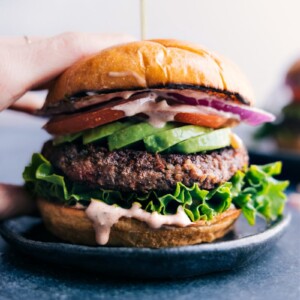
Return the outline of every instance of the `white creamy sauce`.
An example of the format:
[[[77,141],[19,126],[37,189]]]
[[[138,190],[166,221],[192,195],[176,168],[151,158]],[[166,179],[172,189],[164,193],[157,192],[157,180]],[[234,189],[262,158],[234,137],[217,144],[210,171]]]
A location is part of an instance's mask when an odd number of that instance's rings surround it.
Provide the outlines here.
[[[98,94],[95,92],[87,92],[88,96],[83,98],[82,97],[83,101],[79,101],[74,103],[74,108],[78,109],[92,105],[107,102],[115,98],[128,99],[132,96],[137,93],[145,92],[150,93],[154,93],[158,96],[164,98],[177,100],[169,94],[173,93],[200,100],[203,99],[210,100],[214,99],[218,100],[218,97],[216,95],[212,96],[202,91],[196,90],[192,90],[184,89],[186,90],[170,89],[143,89],[145,90],[133,91],[124,91],[105,94]],[[120,75],[131,71],[126,71],[122,72],[110,72],[110,76],[115,77]],[[134,76],[138,82],[145,79],[139,77],[139,75],[132,72],[129,76]],[[228,96],[228,101],[232,102]],[[224,101],[225,97],[220,100]]]
[[[110,72],[109,71],[108,76],[113,77],[125,77],[129,76],[130,77],[134,77],[138,84],[144,86],[146,86],[146,81],[144,77],[142,77],[135,72],[131,71],[123,71],[121,72]]]
[[[157,229],[165,225],[174,225],[180,227],[185,227],[194,223],[188,218],[181,206],[179,206],[176,214],[172,215],[161,215],[156,212],[150,213],[142,209],[140,204],[134,202],[130,209],[126,209],[116,206],[107,204],[101,201],[97,200],[92,200],[85,212],[88,218],[92,221],[96,236],[96,242],[101,245],[105,245],[109,239],[111,227],[122,217],[133,218],[146,223],[149,227]]]
[[[89,96],[82,98],[85,100],[83,101],[79,101],[74,103],[74,108],[79,109],[89,106],[102,103],[107,102],[113,99],[114,98],[129,99],[132,95],[136,94],[136,91],[121,91],[123,92],[118,92],[106,94],[103,94],[99,95],[94,92],[88,92]]]
[[[175,116],[179,113],[194,113],[206,115],[212,114],[220,116],[239,120],[238,116],[234,114],[217,110],[211,107],[193,105],[181,104],[169,105],[165,99],[159,102],[156,102],[156,98],[159,96],[155,93],[150,93],[143,97],[131,102],[129,102],[115,106],[114,109],[123,111],[127,117],[135,115],[139,113],[144,113],[149,117],[148,122],[155,127],[162,127],[167,123],[165,122],[174,121]]]
[[[85,206],[77,202],[74,206],[71,207],[73,208],[81,210],[79,209],[85,209]]]

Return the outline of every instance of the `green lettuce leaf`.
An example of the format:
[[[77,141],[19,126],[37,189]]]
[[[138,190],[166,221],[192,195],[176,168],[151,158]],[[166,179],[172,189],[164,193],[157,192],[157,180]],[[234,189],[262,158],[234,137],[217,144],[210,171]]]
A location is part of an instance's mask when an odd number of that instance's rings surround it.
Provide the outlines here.
[[[282,215],[286,199],[284,191],[288,185],[288,181],[279,181],[272,177],[281,173],[281,162],[277,162],[262,166],[252,165],[243,171],[239,171],[232,177],[230,181],[223,184],[210,191],[200,188],[196,183],[191,187],[186,187],[183,183],[178,183],[173,193],[165,194],[161,194],[157,192],[150,192],[146,194],[130,193],[123,193],[113,190],[99,189],[91,190],[79,184],[70,182],[63,176],[56,171],[48,160],[44,158],[41,154],[34,153],[31,162],[25,169],[23,173],[23,177],[28,188],[35,196],[39,196],[51,200],[59,201],[72,206],[78,202],[84,205],[88,205],[91,199],[98,199],[110,205],[115,204],[125,208],[130,208],[133,202],[139,202],[144,210],[151,212],[157,212],[163,215],[172,214],[176,213],[179,206],[182,206],[185,212],[191,221],[206,220],[211,220],[214,216],[227,210],[233,204],[241,209],[245,217],[251,225],[255,224],[255,219],[258,214],[262,216],[268,221],[272,221]]]

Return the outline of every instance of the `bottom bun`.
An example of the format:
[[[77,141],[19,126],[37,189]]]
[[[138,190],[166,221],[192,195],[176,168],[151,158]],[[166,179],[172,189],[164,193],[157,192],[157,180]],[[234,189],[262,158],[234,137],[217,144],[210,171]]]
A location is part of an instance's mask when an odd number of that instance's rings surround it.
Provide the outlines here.
[[[146,247],[155,248],[190,245],[197,244],[204,242],[211,242],[218,238],[223,237],[226,233],[232,229],[234,223],[241,213],[239,209],[232,208],[226,211],[213,218],[211,221],[198,221],[187,227],[165,226],[158,229],[151,228],[145,223],[134,219],[122,217],[111,229],[109,241],[106,245],[136,247]],[[57,237],[63,240],[74,244],[91,245],[97,245],[93,225],[86,215],[84,209],[78,209],[47,201],[43,199],[38,199],[38,206],[47,229]]]

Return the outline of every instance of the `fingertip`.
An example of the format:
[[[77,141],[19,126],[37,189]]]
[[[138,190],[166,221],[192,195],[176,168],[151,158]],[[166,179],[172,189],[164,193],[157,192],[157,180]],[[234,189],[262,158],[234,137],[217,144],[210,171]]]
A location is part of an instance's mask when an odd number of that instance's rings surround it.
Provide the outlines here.
[[[7,83],[1,87],[0,82],[0,90],[5,100],[0,103],[0,111],[22,96],[26,91],[36,87],[56,78],[62,72],[80,59],[98,52],[114,45],[129,42],[136,40],[133,36],[126,34],[115,34],[70,32],[66,32],[59,35],[48,38],[37,40],[32,43],[24,43],[24,45],[9,45],[5,47],[10,50],[3,49],[5,55],[3,60],[2,67],[0,64],[0,77],[5,78]]]
[[[116,34],[96,33],[68,33],[71,37],[73,42],[72,45],[80,52],[83,57],[96,53],[104,49],[115,45],[120,44],[131,42],[137,40],[133,36],[126,34],[120,34],[114,33]]]

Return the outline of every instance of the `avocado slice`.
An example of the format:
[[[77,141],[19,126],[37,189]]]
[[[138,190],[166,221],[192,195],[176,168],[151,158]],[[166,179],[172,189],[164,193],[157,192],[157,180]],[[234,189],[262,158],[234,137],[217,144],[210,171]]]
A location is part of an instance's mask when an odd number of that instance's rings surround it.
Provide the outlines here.
[[[204,134],[212,131],[212,129],[193,125],[184,126],[168,130],[148,136],[144,138],[144,142],[146,149],[150,152],[158,153],[167,149],[177,144],[190,138]]]
[[[65,135],[57,136],[53,139],[53,142],[52,142],[54,146],[56,146],[63,143],[70,142],[71,142],[77,139],[82,136],[82,132],[78,132],[80,133],[69,134]]]
[[[181,142],[176,145],[172,147],[172,151],[187,154],[218,149],[229,146],[231,142],[230,137],[231,130],[228,128],[221,129],[215,130],[209,133],[197,136]]]
[[[160,128],[155,127],[146,122],[142,122],[142,123],[135,124],[122,129],[116,132],[109,136],[108,137],[108,143],[109,149],[110,151],[128,146],[134,143],[142,140],[146,137],[150,135],[170,129],[174,128],[177,126],[175,124],[171,123],[167,123],[164,127]]]
[[[83,144],[87,144],[93,142],[98,141],[114,133],[119,130],[129,126],[133,124],[134,123],[128,122],[115,122],[108,124],[104,125],[88,130],[83,133]]]

